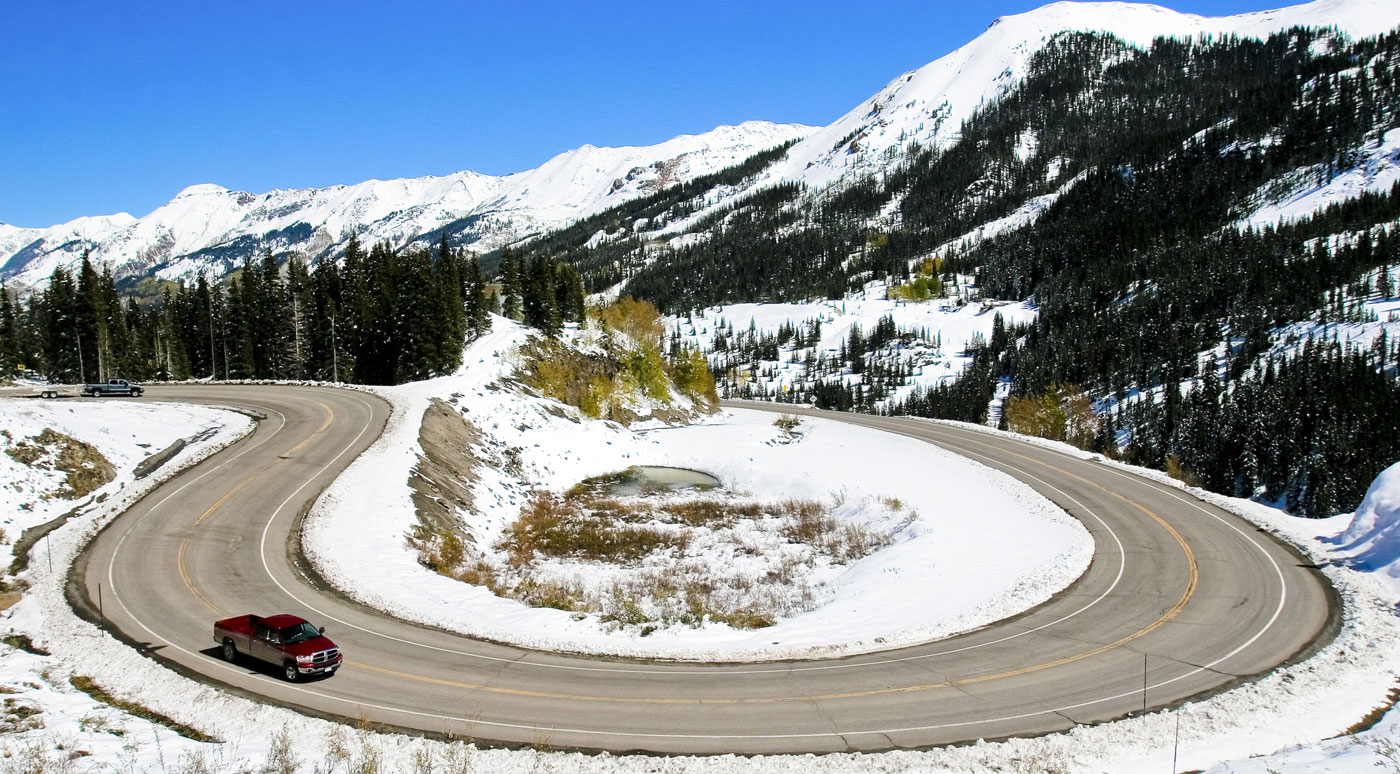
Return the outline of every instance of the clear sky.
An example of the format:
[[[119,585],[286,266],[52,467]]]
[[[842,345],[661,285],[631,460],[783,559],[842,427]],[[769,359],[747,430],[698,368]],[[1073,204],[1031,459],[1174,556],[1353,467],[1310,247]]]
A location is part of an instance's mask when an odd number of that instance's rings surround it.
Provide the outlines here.
[[[207,182],[254,192],[473,170],[494,175],[525,170],[578,145],[643,145],[752,119],[825,125],[905,71],[924,65],[976,37],[999,15],[1023,12],[1043,4],[1037,0],[937,1],[878,0],[860,1],[520,2],[323,2],[83,0],[3,0],[0,4],[0,222],[41,228],[81,217],[125,211],[142,217],[188,185]],[[1286,0],[1178,0],[1167,5],[1186,12],[1224,15],[1291,4]]]

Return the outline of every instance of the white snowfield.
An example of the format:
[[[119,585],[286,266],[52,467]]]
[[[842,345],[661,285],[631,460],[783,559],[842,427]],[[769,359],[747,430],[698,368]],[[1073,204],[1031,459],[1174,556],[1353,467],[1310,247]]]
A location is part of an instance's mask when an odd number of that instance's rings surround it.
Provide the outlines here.
[[[172,467],[141,483],[129,481],[105,503],[86,509],[53,537],[55,573],[37,561],[27,577],[33,586],[24,599],[0,618],[3,631],[23,633],[54,652],[46,658],[0,646],[0,688],[12,705],[40,710],[41,727],[18,725],[0,735],[1,768],[45,757],[51,770],[157,772],[205,770],[230,773],[263,767],[277,733],[289,734],[302,772],[377,762],[381,771],[420,771],[429,757],[439,769],[503,772],[571,771],[590,772],[818,772],[1159,772],[1173,761],[1173,739],[1180,722],[1177,770],[1204,769],[1210,772],[1372,772],[1380,758],[1375,750],[1400,732],[1393,712],[1374,729],[1354,737],[1332,738],[1384,702],[1400,661],[1400,624],[1395,613],[1400,587],[1387,581],[1400,565],[1372,565],[1400,530],[1400,475],[1394,467],[1380,477],[1354,518],[1346,513],[1324,521],[1296,519],[1256,503],[1197,492],[1299,545],[1311,559],[1325,565],[1347,608],[1339,638],[1306,661],[1185,708],[1045,737],[933,750],[863,755],[667,758],[491,749],[358,731],[241,699],[175,675],[76,618],[64,602],[62,587],[67,565],[88,537],[155,482],[176,472]],[[148,722],[93,702],[66,683],[70,674],[87,674],[115,695],[138,702],[221,739],[221,743],[196,743]],[[230,416],[228,425],[182,465],[235,438],[246,420]],[[107,426],[113,435],[134,431],[116,420]],[[349,758],[337,758],[330,748],[338,745]],[[73,751],[86,753],[68,769]]]
[[[401,617],[474,636],[547,650],[686,660],[764,660],[851,653],[918,643],[985,625],[1039,604],[1083,574],[1092,556],[1092,540],[1081,524],[1017,481],[968,460],[914,440],[829,421],[804,419],[798,441],[783,444],[772,414],[730,410],[690,427],[659,427],[636,434],[607,421],[579,420],[573,408],[493,386],[528,331],[504,318],[494,318],[494,333],[466,349],[464,368],[452,376],[377,391],[395,405],[389,431],[331,486],[307,518],[303,545],[324,577],[352,597]],[[780,620],[772,627],[744,631],[714,621],[697,628],[677,625],[654,631],[607,627],[599,616],[528,606],[424,569],[404,539],[417,521],[406,483],[419,454],[417,426],[430,399],[455,396],[458,409],[483,432],[482,457],[497,449],[518,449],[524,478],[513,477],[493,465],[482,465],[474,491],[477,513],[461,513],[479,548],[489,549],[518,514],[528,491],[546,489],[560,494],[583,479],[643,464],[696,469],[717,477],[725,490],[747,493],[764,502],[798,499],[841,503],[834,515],[845,522],[866,525],[886,512],[877,506],[883,498],[895,498],[918,515],[895,533],[893,544],[851,564],[817,568],[822,585],[816,609]],[[577,567],[583,583],[608,583],[603,567]],[[738,562],[740,557],[716,551],[708,562]]]

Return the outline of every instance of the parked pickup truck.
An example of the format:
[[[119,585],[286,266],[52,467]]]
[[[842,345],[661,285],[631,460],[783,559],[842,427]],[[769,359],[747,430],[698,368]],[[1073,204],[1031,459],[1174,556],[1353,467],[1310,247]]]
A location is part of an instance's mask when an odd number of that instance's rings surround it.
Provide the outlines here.
[[[342,663],[342,655],[337,645],[324,635],[324,628],[316,628],[300,617],[283,614],[264,618],[253,615],[240,616],[214,622],[213,637],[226,661],[234,662],[242,654],[280,666],[287,681],[295,681],[304,676],[333,674]]]
[[[113,378],[104,383],[88,384],[83,387],[82,394],[86,396],[94,397],[117,396],[121,395],[130,396],[141,396],[144,388],[139,384],[122,379]]]

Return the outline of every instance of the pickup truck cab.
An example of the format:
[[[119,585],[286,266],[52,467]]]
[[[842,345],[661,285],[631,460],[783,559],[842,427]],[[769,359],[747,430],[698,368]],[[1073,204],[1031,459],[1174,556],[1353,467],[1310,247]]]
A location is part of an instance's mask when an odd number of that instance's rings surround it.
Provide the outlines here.
[[[143,388],[140,384],[129,382],[123,379],[111,378],[104,383],[88,384],[83,387],[82,394],[91,397],[116,396],[120,395],[138,397],[143,394]]]
[[[239,616],[214,622],[214,640],[220,647],[223,658],[234,663],[241,654],[281,667],[287,681],[295,681],[304,676],[333,674],[342,663],[342,655],[336,644],[324,635],[324,628],[315,627],[300,617],[283,614],[264,618],[254,615]]]

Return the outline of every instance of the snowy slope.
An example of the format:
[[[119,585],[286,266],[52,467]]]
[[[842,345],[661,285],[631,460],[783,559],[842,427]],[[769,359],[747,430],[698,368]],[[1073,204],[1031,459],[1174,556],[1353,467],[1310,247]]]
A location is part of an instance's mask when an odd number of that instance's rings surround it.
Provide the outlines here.
[[[680,182],[734,165],[754,153],[805,135],[809,126],[748,122],[696,135],[683,135],[654,146],[603,148],[587,145],[557,156],[535,169],[498,178],[467,171],[446,176],[366,182],[322,189],[277,190],[260,194],[232,191],[213,184],[192,185],[140,220],[127,214],[81,219],[44,230],[0,226],[0,274],[25,287],[46,279],[57,265],[73,265],[88,247],[95,261],[110,263],[118,277],[153,275],[169,279],[188,277],[202,270],[221,277],[248,255],[259,255],[264,245],[278,251],[294,249],[315,259],[344,242],[355,229],[366,244],[388,239],[397,246],[419,237],[433,238],[444,226],[475,218],[458,243],[486,251],[526,235],[556,227],[648,192],[654,186]]]
[[[998,18],[985,33],[963,47],[919,69],[901,75],[840,119],[796,144],[783,162],[771,168],[760,184],[797,180],[818,188],[847,176],[874,173],[891,165],[891,148],[901,150],[916,141],[925,147],[946,147],[958,138],[961,124],[983,105],[994,101],[1024,78],[1031,57],[1061,31],[1094,31],[1111,33],[1134,47],[1146,47],[1158,36],[1188,38],[1203,34],[1260,37],[1297,25],[1319,27],[1334,26],[1352,37],[1374,36],[1400,25],[1400,5],[1388,0],[1321,0],[1278,10],[1223,17],[1206,17],[1181,13],[1156,5],[1115,2],[1057,2],[1026,13]]]
[[[1260,229],[1300,220],[1331,205],[1359,197],[1364,193],[1388,193],[1400,180],[1400,129],[1390,129],[1381,138],[1362,149],[1363,157],[1356,167],[1331,177],[1326,183],[1317,184],[1318,171],[1309,169],[1296,170],[1292,176],[1299,181],[1291,193],[1280,199],[1271,199],[1265,190],[1258,193],[1259,207],[1246,218],[1241,220],[1240,225]]]

